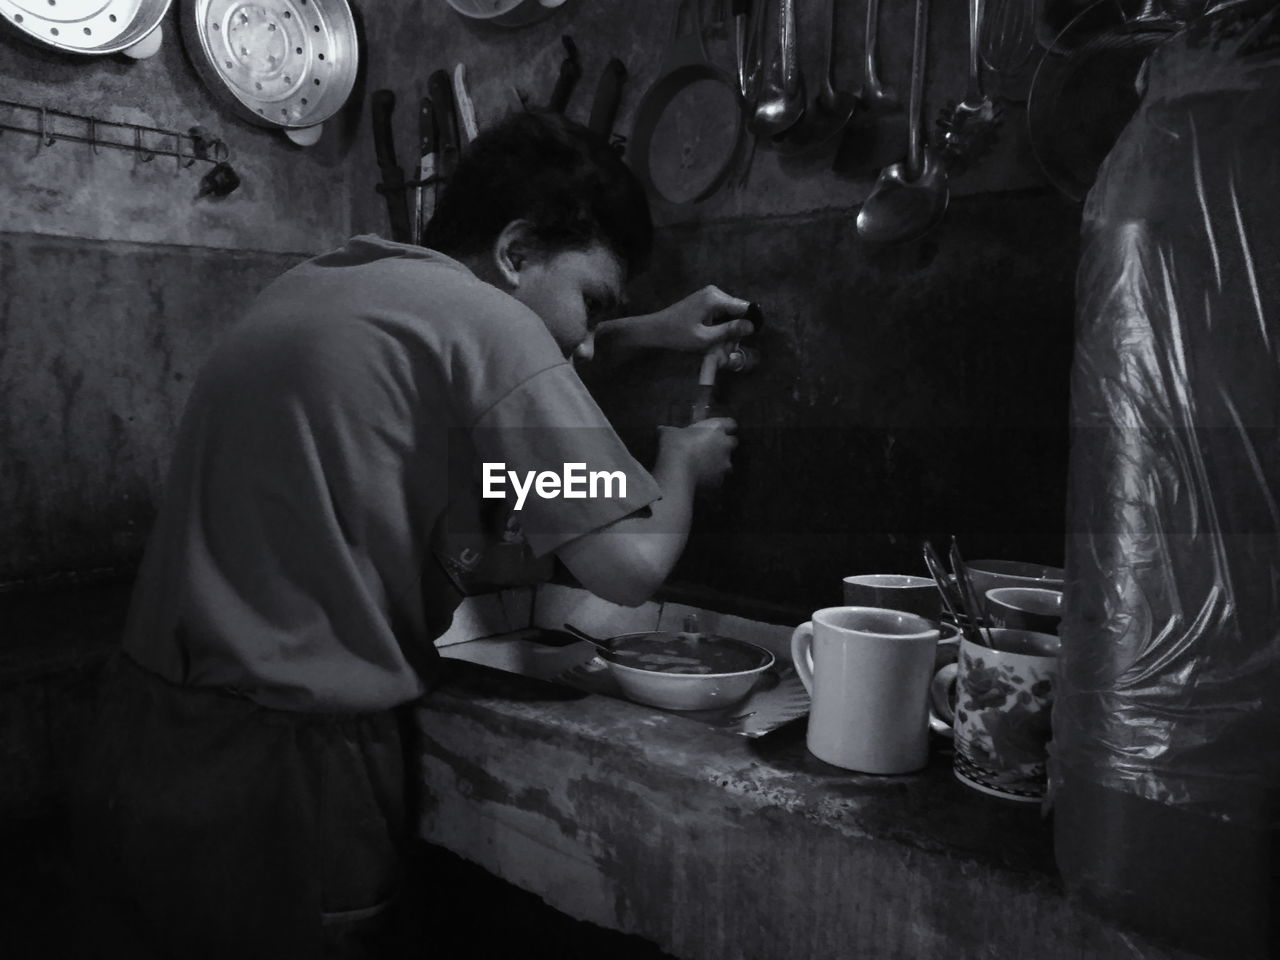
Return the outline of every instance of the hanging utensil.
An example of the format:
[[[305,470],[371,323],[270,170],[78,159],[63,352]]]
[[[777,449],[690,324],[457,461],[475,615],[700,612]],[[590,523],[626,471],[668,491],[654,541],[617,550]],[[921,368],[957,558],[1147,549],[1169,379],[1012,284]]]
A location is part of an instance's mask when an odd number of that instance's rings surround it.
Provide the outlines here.
[[[625,64],[616,57],[612,57],[608,62],[602,73],[591,108],[587,126],[607,141],[611,141],[612,133],[621,99],[622,87],[627,75]],[[619,153],[622,145],[617,144]]]
[[[1098,169],[1141,102],[1139,83],[1142,68],[1151,52],[1180,27],[1178,22],[1157,11],[1152,0],[1098,0],[1071,20],[1046,51],[1035,73],[1027,109],[1028,130],[1032,151],[1050,183],[1073,200],[1082,201],[1096,178]]]
[[[939,130],[938,149],[944,167],[950,173],[960,172],[969,166],[990,148],[1002,118],[1002,111],[984,91],[982,83],[980,57],[980,35],[983,13],[983,0],[969,0],[968,71],[966,94],[961,102],[949,104],[942,109],[938,123]]]
[[[435,199],[438,204],[446,184],[451,178],[457,166],[460,152],[458,125],[455,112],[451,77],[446,70],[441,69],[433,72],[428,79],[427,93],[432,105],[436,138],[436,170]]]
[[[709,61],[703,42],[698,0],[675,0],[672,28],[656,81],[645,91],[637,107],[629,141],[628,158],[635,173],[649,189],[652,202],[680,207],[705,201],[723,186],[741,155],[745,128],[736,81]]]
[[[769,68],[762,73],[761,90],[755,98],[755,105],[749,122],[752,133],[758,137],[778,138],[800,121],[806,110],[806,95],[803,77],[798,65],[796,32],[797,24],[793,0],[778,0],[777,43]]]
[[[437,138],[434,109],[430,97],[422,97],[419,104],[418,121],[418,159],[413,209],[413,243],[422,243],[422,234],[434,213],[435,203],[436,145]]]
[[[747,45],[751,21],[751,0],[733,0],[731,10],[734,22],[735,54],[735,61],[740,95],[744,98],[748,97]]]
[[[121,53],[134,59],[145,59],[159,50],[163,36],[161,22],[169,10],[172,0],[99,0],[93,3],[75,2],[49,3],[26,0],[0,0],[0,22],[4,22],[41,46],[75,54],[98,55]]]
[[[455,66],[452,76],[452,86],[460,139],[460,146],[464,147],[473,141],[478,134],[478,126],[474,106],[467,87],[465,65],[460,63]]]
[[[899,242],[917,238],[930,230],[941,220],[950,199],[945,170],[922,137],[922,111],[927,49],[929,0],[916,0],[911,83],[908,108],[908,155],[906,161],[893,164],[882,171],[858,215],[856,223],[859,235],[866,240],[878,243]]]
[[[1022,102],[1026,100],[1041,48],[1035,34],[1041,0],[994,0],[986,12],[980,44],[982,61],[990,71],[996,82],[996,93],[1002,99],[1012,102]]]
[[[878,40],[879,0],[867,0],[864,42],[864,75],[862,87],[858,94],[859,105],[841,142],[832,168],[841,175],[852,177],[874,174],[897,158],[901,143],[906,136],[906,118],[898,94],[883,84],[878,72]]]
[[[571,94],[582,73],[580,55],[572,36],[564,35],[561,39],[565,52],[548,105],[548,111],[564,114]]]
[[[408,210],[404,175],[396,157],[392,121],[396,100],[394,92],[386,89],[375,91],[371,98],[371,113],[374,143],[377,161],[381,174],[381,180],[376,189],[386,198],[391,237],[396,242],[409,242],[411,238],[411,226]]]
[[[827,0],[828,39],[823,77],[818,93],[807,109],[803,120],[784,134],[778,142],[779,154],[798,154],[815,152],[825,145],[831,143],[850,121],[859,102],[855,94],[835,89],[834,70],[837,31],[836,0]]]
[[[358,68],[358,38],[354,18],[346,0],[311,0],[300,7],[291,0],[261,0],[253,4],[233,4],[225,0],[190,0],[179,5],[182,35],[189,58],[211,92],[241,118],[264,126],[279,127],[295,142],[304,146],[318,141],[321,124],[343,106],[353,90]]]

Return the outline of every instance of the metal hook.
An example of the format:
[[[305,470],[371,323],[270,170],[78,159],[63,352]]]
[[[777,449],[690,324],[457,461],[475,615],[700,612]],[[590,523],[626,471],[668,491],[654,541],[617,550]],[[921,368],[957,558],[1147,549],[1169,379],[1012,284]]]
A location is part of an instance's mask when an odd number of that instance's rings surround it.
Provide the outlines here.
[[[40,129],[39,138],[37,146],[37,155],[43,147],[51,146],[56,142],[56,138],[49,129],[47,122],[47,110],[43,106],[39,108],[40,120]]]
[[[144,148],[142,140],[142,128],[134,126],[134,147],[135,151],[141,158],[140,162],[145,163],[150,162],[155,158],[155,153]]]
[[[99,145],[97,137],[97,119],[91,116],[88,119],[88,134],[89,142],[92,151],[95,155],[99,154]]]

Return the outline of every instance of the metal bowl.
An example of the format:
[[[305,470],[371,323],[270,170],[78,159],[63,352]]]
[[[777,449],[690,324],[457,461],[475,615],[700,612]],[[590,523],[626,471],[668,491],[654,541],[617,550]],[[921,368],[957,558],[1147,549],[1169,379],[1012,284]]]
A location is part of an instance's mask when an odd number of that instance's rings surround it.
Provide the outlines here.
[[[609,641],[610,652],[602,655],[619,687],[628,698],[640,703],[665,709],[682,711],[705,710],[728,706],[746,697],[763,673],[773,666],[775,658],[771,652],[754,644],[728,637],[704,634],[641,633],[621,636]],[[660,650],[662,655],[652,655],[653,650]],[[707,672],[687,672],[696,668]]]
[[[62,0],[54,4],[46,0],[0,0],[0,16],[14,27],[42,45],[66,52],[97,55],[125,52],[147,39],[159,26],[173,0]]]
[[[358,40],[354,18],[346,0],[190,0],[181,5],[182,36],[191,60],[209,89],[241,118],[261,125],[295,129],[315,127],[338,111],[352,93],[358,69]]]
[[[446,0],[449,6],[464,17],[507,27],[516,27],[529,25],[548,16],[567,1],[565,0]]]

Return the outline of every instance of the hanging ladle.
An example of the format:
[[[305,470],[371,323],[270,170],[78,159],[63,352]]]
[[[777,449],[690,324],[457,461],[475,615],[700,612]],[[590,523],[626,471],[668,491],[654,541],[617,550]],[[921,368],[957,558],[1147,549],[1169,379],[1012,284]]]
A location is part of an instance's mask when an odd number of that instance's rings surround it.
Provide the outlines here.
[[[779,0],[778,13],[778,41],[775,55],[766,70],[762,71],[761,95],[757,97],[747,125],[755,136],[773,138],[780,136],[800,121],[805,112],[807,99],[803,77],[798,66],[796,51],[796,20],[793,0]]]
[[[908,155],[905,161],[893,164],[881,171],[856,220],[858,234],[866,240],[878,243],[890,243],[914,239],[924,234],[941,220],[949,201],[949,189],[945,169],[922,139],[922,106],[928,35],[928,0],[916,0],[911,82],[908,107]]]
[[[902,104],[896,92],[882,82],[877,68],[878,49],[879,0],[868,0],[866,10],[863,83],[858,93],[859,105],[841,141],[833,165],[836,174],[847,177],[861,177],[875,175],[887,164],[895,160],[907,126]]]
[[[858,105],[858,98],[850,92],[837,90],[834,83],[834,63],[836,55],[836,0],[827,0],[828,42],[823,80],[818,93],[808,108],[803,121],[783,134],[778,141],[778,152],[784,154],[809,153],[833,140],[847,125]]]

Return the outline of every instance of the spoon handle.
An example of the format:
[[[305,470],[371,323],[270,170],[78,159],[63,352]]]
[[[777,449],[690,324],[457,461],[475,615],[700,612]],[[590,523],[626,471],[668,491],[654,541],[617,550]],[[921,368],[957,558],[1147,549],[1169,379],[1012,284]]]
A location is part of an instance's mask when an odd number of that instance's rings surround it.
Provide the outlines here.
[[[879,96],[882,90],[882,84],[877,72],[877,45],[879,10],[879,0],[868,0],[866,12],[866,23],[864,37],[864,98],[873,99]]]
[[[922,113],[925,66],[928,30],[929,8],[928,0],[916,0],[912,61],[912,68],[908,110],[908,174],[912,181],[918,180],[924,169],[922,134]]]
[[[793,95],[797,88],[798,69],[797,64],[796,17],[794,0],[781,0],[780,11],[781,70],[783,90]]]
[[[567,622],[563,623],[564,630],[579,639],[588,642],[603,652],[608,653],[613,652],[606,641],[596,638],[577,627]]]

